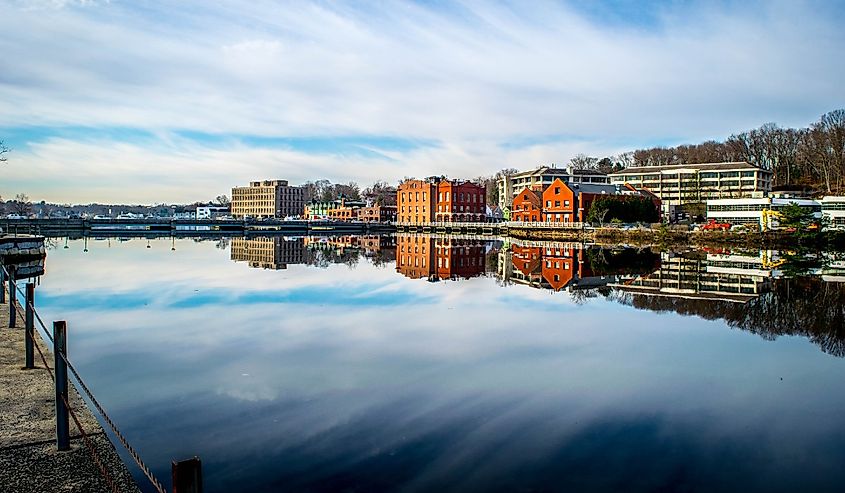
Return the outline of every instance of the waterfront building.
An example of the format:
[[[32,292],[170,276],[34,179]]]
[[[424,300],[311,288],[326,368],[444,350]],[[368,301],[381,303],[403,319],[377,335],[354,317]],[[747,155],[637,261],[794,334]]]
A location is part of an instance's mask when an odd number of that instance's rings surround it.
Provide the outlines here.
[[[198,206],[196,209],[196,219],[215,219],[222,216],[228,215],[230,212],[230,206],[220,206],[208,205],[206,206]]]
[[[560,179],[556,179],[541,192],[537,189],[525,189],[515,197],[511,210],[511,220],[523,222],[543,222],[562,223],[585,222],[594,201],[601,197],[611,197],[623,201],[627,200],[631,197],[647,197],[654,203],[656,208],[660,210],[660,200],[655,195],[643,190],[637,190],[629,185],[596,184],[592,183],[568,184]]]
[[[599,184],[605,184],[609,183],[608,175],[597,170],[581,170],[571,167],[557,168],[553,166],[541,166],[534,169],[499,178],[496,183],[499,200],[498,206],[503,209],[508,208],[519,193],[526,188],[544,190],[557,179],[569,184],[580,184],[584,183]]]
[[[335,201],[322,201],[312,200],[304,206],[304,215],[305,219],[314,220],[327,219],[329,214],[328,211],[335,206]]]
[[[706,216],[708,220],[713,220],[721,223],[740,224],[754,224],[765,230],[778,228],[778,212],[790,204],[796,204],[813,212],[816,218],[822,218],[822,206],[818,200],[766,197],[759,198],[718,199],[706,201]],[[831,200],[828,204],[832,207],[835,202]]]
[[[305,246],[303,238],[288,238],[276,236],[272,237],[240,238],[231,238],[230,257],[233,262],[246,262],[250,267],[275,270],[286,269],[289,264],[301,264],[305,262]]]
[[[423,180],[415,179],[407,180],[400,184],[397,191],[398,222],[409,224],[424,224],[433,222],[437,187],[442,178],[439,177],[433,177]]]
[[[397,205],[385,205],[377,204],[366,207],[363,207],[358,210],[358,220],[365,222],[394,222],[397,218]]]
[[[305,191],[302,187],[290,186],[286,180],[252,181],[248,187],[236,187],[232,189],[231,212],[233,217],[270,218],[298,217],[304,215],[305,199]]]
[[[342,196],[340,199],[336,200],[333,206],[328,209],[328,218],[332,220],[349,222],[358,219],[359,210],[365,205],[364,201],[348,199]]]
[[[437,189],[435,221],[442,222],[486,222],[486,189],[482,186],[468,181],[452,180],[440,180]]]
[[[821,208],[821,212],[827,223],[827,227],[834,229],[845,229],[845,196],[825,196],[818,201]]]
[[[486,222],[486,207],[485,190],[483,186],[471,182],[459,180],[450,180],[443,177],[431,177],[424,180],[407,180],[399,186],[397,192],[398,222],[409,224],[425,224],[437,221],[444,222]]]
[[[663,215],[672,218],[682,211],[685,204],[699,204],[708,200],[733,198],[762,197],[772,189],[772,172],[755,166],[746,162],[729,162],[727,163],[711,163],[632,167],[610,173],[610,183],[619,185],[628,184],[638,189],[645,189],[653,193],[661,200]]]
[[[542,193],[537,190],[529,188],[525,188],[514,198],[510,214],[510,220],[518,222],[535,222],[542,221],[543,217]]]

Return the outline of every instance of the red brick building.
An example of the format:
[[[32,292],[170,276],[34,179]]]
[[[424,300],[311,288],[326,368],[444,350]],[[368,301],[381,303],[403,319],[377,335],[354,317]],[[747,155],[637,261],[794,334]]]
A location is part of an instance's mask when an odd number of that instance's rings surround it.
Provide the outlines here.
[[[436,205],[435,220],[439,222],[482,222],[486,220],[486,189],[482,186],[471,182],[443,180],[439,184]]]
[[[526,188],[515,197],[511,211],[511,221],[524,222],[537,222],[543,220],[542,194],[540,192]]]

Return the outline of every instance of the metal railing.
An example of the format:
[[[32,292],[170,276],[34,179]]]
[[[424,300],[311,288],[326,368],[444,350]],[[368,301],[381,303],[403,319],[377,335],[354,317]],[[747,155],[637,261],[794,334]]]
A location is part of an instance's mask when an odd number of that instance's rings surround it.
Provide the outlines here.
[[[150,483],[157,493],[168,493],[164,487],[117,426],[67,356],[67,325],[65,321],[55,321],[50,332],[35,308],[34,283],[27,283],[24,291],[17,285],[14,266],[0,265],[0,303],[9,302],[9,328],[16,328],[16,320],[20,317],[25,329],[25,369],[35,369],[34,355],[36,350],[55,387],[56,399],[56,441],[58,451],[70,450],[69,418],[72,418],[86,448],[111,492],[119,493],[119,488],[82,425],[75,410],[70,404],[68,394],[68,369],[83,393]],[[173,492],[202,493],[201,460],[197,457],[183,461],[172,461]],[[35,337],[37,320],[41,333],[53,346],[54,362],[52,369]],[[18,293],[25,302],[22,306],[17,299]],[[4,277],[8,282],[8,289],[4,284]]]

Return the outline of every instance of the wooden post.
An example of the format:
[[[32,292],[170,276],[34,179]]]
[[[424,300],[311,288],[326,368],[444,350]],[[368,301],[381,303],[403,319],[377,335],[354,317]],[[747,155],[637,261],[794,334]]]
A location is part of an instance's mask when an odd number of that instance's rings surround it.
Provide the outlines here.
[[[15,279],[15,268],[12,264],[7,267],[8,275],[8,291],[9,313],[10,320],[9,321],[9,328],[16,328],[16,308]]]
[[[203,493],[202,467],[200,458],[196,456],[190,459],[179,461],[172,461],[172,483],[173,489],[172,493]]]
[[[5,272],[4,267],[1,263],[0,266],[0,304],[5,303],[6,301],[6,297],[5,290],[3,286],[5,278]]]
[[[68,402],[68,390],[67,367],[65,359],[67,352],[66,325],[66,321],[54,321],[53,326],[54,350],[55,389],[56,397],[56,417],[57,447],[59,451],[66,451],[70,449],[69,423],[69,412],[65,403]]]
[[[25,317],[25,369],[34,369],[34,283],[30,282],[26,284]]]

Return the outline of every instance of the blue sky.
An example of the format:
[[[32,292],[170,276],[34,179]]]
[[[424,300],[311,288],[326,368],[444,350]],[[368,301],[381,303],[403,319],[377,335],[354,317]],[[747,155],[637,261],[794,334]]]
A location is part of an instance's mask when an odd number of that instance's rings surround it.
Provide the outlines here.
[[[344,2],[194,2],[0,1],[0,49],[5,55],[0,77],[0,138],[14,149],[0,173],[0,196],[28,193],[33,199],[66,202],[185,202],[210,198],[257,178],[355,180],[364,185],[381,178],[393,183],[404,177],[438,174],[469,178],[509,167],[524,169],[546,163],[565,163],[578,152],[601,156],[647,146],[716,139],[772,121],[789,126],[804,126],[825,112],[845,105],[845,65],[839,61],[845,40],[842,2],[637,2],[625,0],[586,2],[388,2],[374,6]]]

